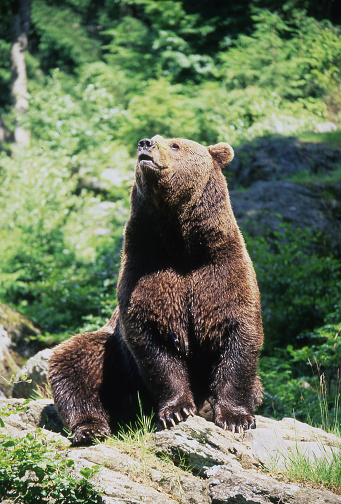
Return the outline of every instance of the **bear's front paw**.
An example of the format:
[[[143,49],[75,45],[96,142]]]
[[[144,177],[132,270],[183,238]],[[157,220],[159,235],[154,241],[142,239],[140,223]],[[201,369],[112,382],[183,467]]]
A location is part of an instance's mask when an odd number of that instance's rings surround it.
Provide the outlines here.
[[[73,446],[84,445],[89,445],[93,443],[95,439],[102,440],[106,437],[111,435],[110,429],[106,425],[100,426],[97,424],[83,424],[74,428],[70,437],[70,440]]]
[[[185,419],[186,417],[196,415],[197,409],[192,398],[188,398],[187,396],[181,396],[174,399],[168,401],[163,404],[158,414],[158,419],[163,425],[166,430],[168,426],[175,426],[179,422]]]
[[[254,415],[248,412],[245,408],[241,407],[232,407],[226,404],[219,404],[219,403],[215,405],[215,424],[225,430],[229,430],[238,433],[248,429],[256,429],[256,423]]]

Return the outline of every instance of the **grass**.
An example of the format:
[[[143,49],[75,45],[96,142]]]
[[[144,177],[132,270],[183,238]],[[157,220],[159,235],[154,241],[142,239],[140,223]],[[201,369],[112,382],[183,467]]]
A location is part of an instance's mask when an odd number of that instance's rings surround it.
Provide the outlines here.
[[[129,453],[138,447],[140,450],[148,452],[149,450],[152,434],[157,428],[153,422],[153,413],[149,416],[144,414],[142,404],[138,394],[139,409],[139,413],[134,424],[120,425],[117,433],[110,438],[107,438],[106,443],[113,444],[125,449],[125,451]]]
[[[332,147],[336,148],[340,148],[341,144],[341,130],[334,131],[325,133],[321,133],[307,132],[303,134],[296,135],[300,140],[310,142],[323,142],[328,144]]]
[[[320,440],[319,445],[322,456],[310,456],[306,453],[302,453],[297,447],[291,452],[281,453],[285,463],[285,468],[280,470],[280,475],[293,481],[297,481],[315,486],[326,488],[335,493],[341,494],[341,448],[331,448],[330,452]],[[313,363],[309,361],[312,370],[317,369],[317,376],[315,373],[315,387],[318,397],[320,420],[318,427],[341,438],[339,410],[340,398],[340,376],[337,377],[333,393],[334,401],[333,407],[330,409],[327,385],[325,376],[317,362]],[[277,467],[278,461],[275,457],[271,461],[268,467],[269,472],[279,473]],[[317,423],[308,418],[308,424],[313,425]]]
[[[104,444],[116,447],[120,452],[128,454],[132,458],[132,463],[128,471],[134,478],[134,480],[157,489],[178,502],[184,502],[183,477],[192,473],[191,468],[180,454],[177,458],[180,463],[175,463],[167,454],[157,452],[153,443],[153,434],[156,429],[153,419],[153,415],[147,417],[144,413],[139,399],[139,407],[140,411],[134,424],[121,425],[117,433],[104,441]]]
[[[327,173],[322,170],[318,173],[313,174],[309,171],[304,171],[296,173],[289,178],[293,182],[304,182],[302,183],[314,182],[314,181],[327,183],[340,182],[341,180],[341,162],[340,167],[332,171]]]
[[[280,470],[281,476],[292,481],[297,481],[315,486],[326,488],[335,493],[341,494],[341,451],[336,448],[331,448],[331,452],[327,451],[321,442],[321,449],[325,452],[325,456],[319,457],[315,456],[310,456],[306,453],[302,453],[297,447],[293,452],[281,453],[284,459],[285,468]],[[278,476],[278,459],[273,459],[269,464],[268,471]]]
[[[317,395],[317,400],[319,411],[319,419],[318,423],[311,418],[309,414],[308,415],[307,424],[319,427],[326,432],[331,433],[341,438],[340,420],[340,409],[339,411],[341,391],[340,389],[341,385],[340,374],[338,371],[335,380],[329,380],[329,387],[325,375],[315,357],[314,363],[308,358],[308,362],[312,371],[314,379],[314,389]]]
[[[308,456],[297,451],[288,458],[287,475],[290,479],[301,481],[307,483],[325,487],[334,492],[341,494],[341,452],[338,450],[332,450],[332,459],[329,458],[327,452],[325,457],[320,458],[316,457],[311,458]]]

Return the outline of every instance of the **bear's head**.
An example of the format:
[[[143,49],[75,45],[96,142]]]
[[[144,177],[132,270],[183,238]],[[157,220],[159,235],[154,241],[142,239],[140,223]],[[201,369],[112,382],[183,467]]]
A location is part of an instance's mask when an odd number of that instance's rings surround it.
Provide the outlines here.
[[[229,144],[222,142],[212,146],[206,147],[196,142],[184,139],[165,139],[159,134],[150,139],[141,139],[138,145],[138,157],[135,174],[136,184],[145,199],[160,203],[161,201],[171,203],[175,206],[188,201],[196,194],[201,193],[211,177],[233,159],[234,153],[232,148]]]

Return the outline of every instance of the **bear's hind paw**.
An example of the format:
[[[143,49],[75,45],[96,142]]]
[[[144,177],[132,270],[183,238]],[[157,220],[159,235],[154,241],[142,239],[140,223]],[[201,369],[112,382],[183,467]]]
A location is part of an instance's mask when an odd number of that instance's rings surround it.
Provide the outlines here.
[[[104,427],[100,428],[98,425],[90,424],[84,424],[74,428],[70,437],[70,440],[73,446],[86,445],[90,445],[96,440],[103,440],[111,435],[110,429],[108,427]]]

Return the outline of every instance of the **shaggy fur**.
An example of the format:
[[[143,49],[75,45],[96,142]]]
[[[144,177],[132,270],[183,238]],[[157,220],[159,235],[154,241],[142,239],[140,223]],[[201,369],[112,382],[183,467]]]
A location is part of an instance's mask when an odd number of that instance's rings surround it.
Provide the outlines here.
[[[49,377],[56,406],[63,420],[74,435],[73,443],[88,443],[96,436],[109,435],[115,421],[131,417],[136,409],[137,389],[145,402],[155,408],[159,419],[166,428],[194,413],[208,400],[212,406],[215,424],[233,431],[255,427],[254,409],[261,401],[262,391],[257,372],[258,355],[263,339],[259,293],[254,270],[232,210],[226,182],[220,169],[233,159],[233,149],[224,142],[207,148],[195,142],[182,139],[167,139],[157,136],[139,142],[139,153],[131,196],[131,213],[125,231],[124,248],[117,291],[119,306],[108,323],[99,331],[75,336],[57,347],[50,361]]]

